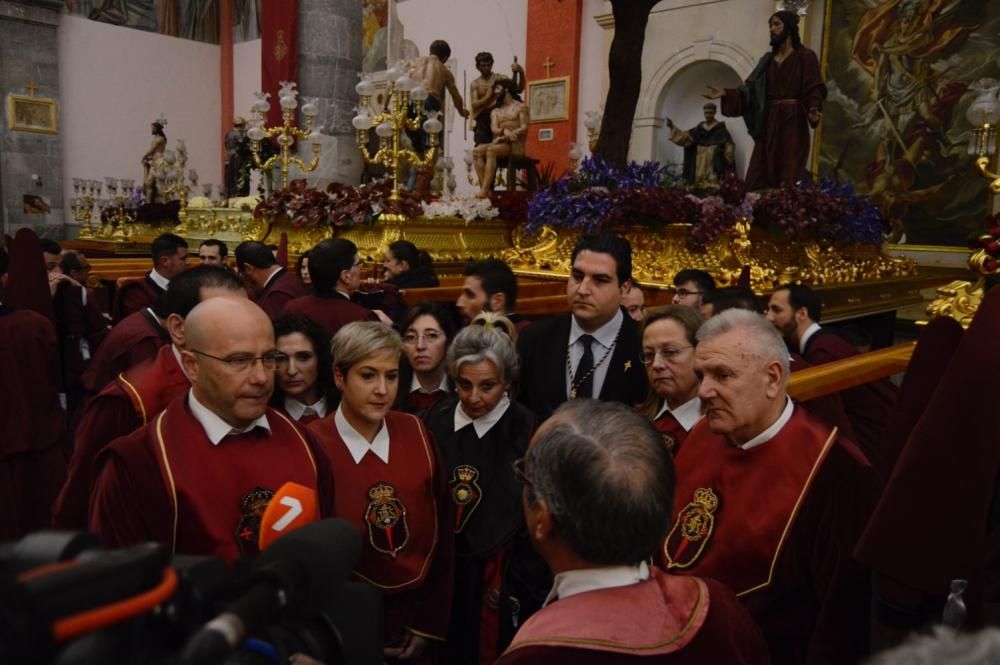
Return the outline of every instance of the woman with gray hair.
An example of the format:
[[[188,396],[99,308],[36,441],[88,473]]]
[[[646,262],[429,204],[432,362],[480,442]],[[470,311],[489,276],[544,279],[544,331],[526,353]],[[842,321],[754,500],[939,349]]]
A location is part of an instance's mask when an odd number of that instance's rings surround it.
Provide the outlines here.
[[[397,332],[378,322],[353,322],[342,327],[333,338],[331,349],[334,380],[342,395],[338,410],[308,426],[329,457],[336,483],[333,514],[352,522],[362,536],[362,552],[354,572],[356,577],[380,588],[384,594],[386,659],[417,660],[433,642],[444,640],[450,611],[453,550],[450,506],[442,462],[422,421],[415,416],[390,410],[398,390],[402,343]]]
[[[454,599],[444,662],[467,663],[493,662],[512,638],[517,625],[540,606],[549,584],[544,564],[532,551],[524,530],[520,488],[511,465],[525,454],[536,420],[529,410],[511,399],[509,393],[518,376],[518,357],[510,337],[491,325],[470,325],[459,332],[446,356],[446,367],[458,394],[434,406],[425,419],[444,457],[449,479],[449,499],[452,507],[456,549]],[[537,583],[523,582],[540,578]]]

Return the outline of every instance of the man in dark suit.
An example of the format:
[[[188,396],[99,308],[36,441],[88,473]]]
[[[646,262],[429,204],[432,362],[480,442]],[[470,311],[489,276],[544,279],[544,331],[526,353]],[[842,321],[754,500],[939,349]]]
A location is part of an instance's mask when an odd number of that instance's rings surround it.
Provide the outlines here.
[[[810,367],[857,355],[858,351],[833,329],[821,327],[819,323],[822,311],[822,303],[814,291],[807,286],[789,283],[772,293],[765,316],[781,333],[791,350],[801,354]],[[885,480],[891,470],[891,463],[887,463],[882,448],[882,435],[896,399],[898,390],[887,378],[845,390],[840,393],[846,413],[854,429],[855,441]]]
[[[254,301],[272,319],[280,315],[285,305],[296,298],[307,295],[307,290],[296,274],[290,273],[277,263],[271,250],[260,241],[247,241],[239,244],[234,252],[237,270],[246,284],[250,287]]]
[[[634,405],[647,396],[648,382],[642,363],[638,324],[626,315],[620,303],[631,284],[631,247],[628,241],[610,232],[583,236],[575,246],[571,257],[572,269],[567,284],[567,299],[572,313],[534,323],[523,331],[518,341],[522,370],[520,400],[544,421],[564,401],[578,397],[592,397]]]
[[[143,279],[127,283],[120,287],[116,293],[112,309],[113,322],[117,323],[130,314],[151,306],[165,291],[170,280],[187,268],[188,246],[184,239],[172,233],[166,233],[157,237],[151,245],[152,269]]]

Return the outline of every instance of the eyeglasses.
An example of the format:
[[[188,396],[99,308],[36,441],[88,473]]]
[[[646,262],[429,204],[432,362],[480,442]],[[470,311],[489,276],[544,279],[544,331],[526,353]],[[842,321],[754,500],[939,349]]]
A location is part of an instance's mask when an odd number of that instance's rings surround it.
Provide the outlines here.
[[[685,350],[693,348],[692,346],[686,346],[682,347],[667,347],[653,351],[642,351],[642,362],[646,365],[653,365],[658,355],[666,362],[674,362],[679,355]]]
[[[705,292],[699,291],[694,291],[683,288],[679,288],[675,290],[675,295],[682,298],[687,297],[693,295],[701,295]]]
[[[208,357],[226,364],[232,370],[236,372],[244,372],[250,369],[254,365],[256,361],[260,361],[262,367],[266,370],[273,370],[276,366],[279,354],[275,350],[258,357],[247,354],[239,354],[227,357],[219,357],[194,349],[189,349],[192,353]]]
[[[405,345],[412,346],[416,346],[421,338],[428,344],[433,344],[444,338],[444,334],[436,331],[429,331],[420,336],[414,332],[408,332],[403,336],[402,340]]]
[[[524,468],[525,459],[522,457],[513,461],[512,466],[512,470],[516,480],[524,487],[530,487],[531,483],[527,477]]]
[[[278,367],[283,367],[288,365],[290,358],[294,358],[297,363],[303,364],[308,362],[315,358],[315,353],[308,351],[300,351],[290,355],[279,352],[275,354],[275,360]]]

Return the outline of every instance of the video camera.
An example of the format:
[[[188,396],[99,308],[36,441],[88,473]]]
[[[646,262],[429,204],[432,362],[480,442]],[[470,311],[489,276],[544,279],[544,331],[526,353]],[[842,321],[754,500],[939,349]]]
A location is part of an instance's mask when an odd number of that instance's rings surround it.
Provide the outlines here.
[[[383,634],[381,594],[371,586],[349,580],[360,551],[360,537],[349,523],[334,518],[307,524],[274,540],[254,561],[240,561],[233,567],[212,557],[177,556],[172,559],[164,545],[149,543],[116,550],[105,550],[95,536],[86,533],[45,531],[31,534],[19,541],[0,546],[0,663],[72,665],[113,664],[287,663],[291,654],[302,653],[326,665],[381,663]]]

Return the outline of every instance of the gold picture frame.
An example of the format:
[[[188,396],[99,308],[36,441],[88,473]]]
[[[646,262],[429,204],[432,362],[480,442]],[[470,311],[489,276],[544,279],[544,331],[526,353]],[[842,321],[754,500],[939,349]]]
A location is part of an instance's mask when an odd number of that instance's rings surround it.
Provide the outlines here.
[[[8,126],[9,130],[48,134],[58,134],[58,117],[56,100],[23,95],[9,94],[8,98],[7,111]]]
[[[529,110],[529,123],[536,123],[564,121],[569,119],[570,92],[570,77],[561,77],[544,79],[528,82],[527,87],[527,102]]]

